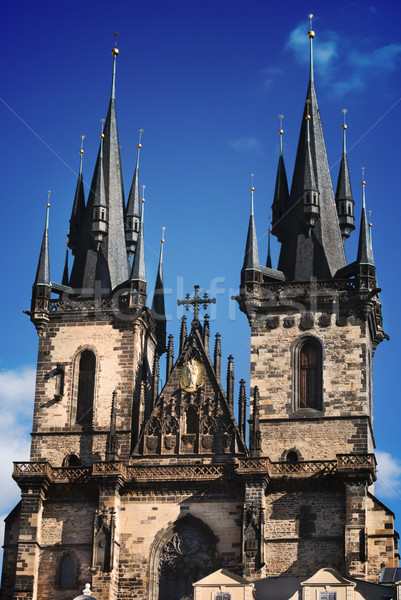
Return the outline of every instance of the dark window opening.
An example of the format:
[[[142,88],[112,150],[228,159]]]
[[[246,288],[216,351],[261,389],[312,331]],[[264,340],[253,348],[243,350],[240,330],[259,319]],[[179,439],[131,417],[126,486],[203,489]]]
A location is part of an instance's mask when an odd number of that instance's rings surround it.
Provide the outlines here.
[[[75,565],[73,557],[71,555],[67,555],[62,559],[60,567],[60,587],[73,589],[75,586]]]
[[[322,367],[321,360],[321,350],[314,341],[309,340],[304,343],[299,352],[299,408],[309,408],[321,410],[321,396],[322,392],[321,387],[321,371]]]
[[[93,412],[94,390],[96,359],[94,353],[88,350],[84,350],[81,355],[79,362],[78,397],[77,398],[77,411],[76,422],[82,424],[87,424],[92,422]]]
[[[75,454],[71,454],[66,457],[63,461],[63,467],[72,467],[81,466],[81,463],[79,458]]]
[[[299,459],[298,455],[296,451],[289,451],[286,457],[286,462],[292,464],[297,464]]]
[[[197,415],[196,410],[193,406],[189,406],[186,412],[186,433],[189,434],[196,434],[197,432],[198,425],[197,420]]]

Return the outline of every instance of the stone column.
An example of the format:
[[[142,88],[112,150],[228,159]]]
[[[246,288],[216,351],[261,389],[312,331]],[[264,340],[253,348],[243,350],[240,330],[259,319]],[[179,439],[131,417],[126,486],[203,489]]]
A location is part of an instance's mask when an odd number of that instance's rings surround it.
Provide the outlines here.
[[[245,482],[245,494],[243,512],[242,537],[242,553],[243,575],[246,578],[258,579],[266,576],[265,569],[265,561],[264,554],[265,550],[264,533],[265,509],[265,491],[267,483],[266,477],[248,477]]]
[[[40,543],[43,506],[48,485],[45,481],[40,482],[28,483],[18,482],[21,489],[21,501],[19,535],[17,545],[17,557],[15,585],[13,595],[13,600],[36,600],[37,594],[40,551]]]
[[[350,481],[345,485],[346,491],[346,509],[345,532],[345,555],[346,575],[364,579],[366,576],[366,514],[367,508],[366,504],[367,488],[365,482],[359,481]]]
[[[118,592],[118,570],[120,543],[119,536],[120,492],[124,479],[117,473],[104,473],[99,480],[99,502],[94,521],[93,555],[92,562],[92,591],[98,600],[116,600]],[[118,463],[112,463],[118,472],[119,467]]]

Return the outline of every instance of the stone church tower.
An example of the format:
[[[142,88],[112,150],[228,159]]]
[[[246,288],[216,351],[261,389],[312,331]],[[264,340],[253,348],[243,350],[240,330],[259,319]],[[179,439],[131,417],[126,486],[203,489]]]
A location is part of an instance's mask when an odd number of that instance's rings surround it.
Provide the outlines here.
[[[333,191],[314,84],[312,48],[314,33],[310,31],[310,76],[292,184],[290,193],[281,151],[274,195],[272,232],[282,244],[278,270],[272,268],[270,253],[265,266],[260,265],[252,204],[238,301],[251,326],[251,408],[249,445],[246,439],[246,383],[240,381],[238,411],[234,407],[234,357],[228,358],[226,391],[221,385],[221,339],[217,333],[211,357],[209,318],[200,323],[199,310],[215,300],[196,293],[181,302],[194,310],[191,325],[183,317],[176,360],[171,334],[166,338],[163,281],[163,239],[152,306],[148,309],[144,245],[144,201],[139,192],[139,145],[133,181],[128,200],[124,201],[115,105],[115,70],[118,50],[114,47],[111,97],[88,199],[84,197],[82,158],[70,222],[68,246],[75,259],[70,274],[67,261],[61,285],[50,281],[48,225],[49,205],[29,315],[40,337],[30,462],[14,463],[14,477],[21,489],[21,501],[6,519],[2,591],[5,600],[62,600],[75,597],[88,581],[98,600],[178,600],[192,593],[192,584],[222,566],[249,579],[285,575],[311,575],[321,567],[334,567],[345,575],[376,582],[383,567],[398,566],[394,515],[372,495],[375,467],[372,421],[372,358],[377,345],[384,337],[374,262],[366,215],[364,190],[357,260],[347,266],[343,244],[355,226],[345,140],[336,196]],[[166,353],[166,385],[159,390],[159,358]]]

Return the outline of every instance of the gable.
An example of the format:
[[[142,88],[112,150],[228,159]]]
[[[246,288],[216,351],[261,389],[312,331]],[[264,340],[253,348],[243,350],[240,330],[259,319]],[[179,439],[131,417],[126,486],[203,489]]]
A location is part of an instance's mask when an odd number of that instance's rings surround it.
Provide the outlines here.
[[[246,447],[220,384],[217,379],[214,368],[204,347],[201,335],[201,326],[198,321],[194,321],[189,335],[161,393],[156,401],[139,440],[138,450],[145,455],[171,455],[243,455],[247,453]]]

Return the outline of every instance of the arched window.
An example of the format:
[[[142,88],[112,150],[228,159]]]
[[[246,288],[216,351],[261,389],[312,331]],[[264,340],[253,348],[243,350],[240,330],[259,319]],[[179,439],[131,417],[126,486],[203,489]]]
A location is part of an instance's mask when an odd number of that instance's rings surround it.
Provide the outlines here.
[[[197,415],[196,410],[194,406],[190,406],[187,408],[186,415],[186,433],[189,434],[193,434],[197,433]]]
[[[192,597],[194,583],[214,571],[215,567],[215,556],[216,550],[214,542],[203,528],[188,522],[177,525],[173,534],[163,546],[160,554],[158,571],[159,581],[159,589],[158,600],[181,600],[188,597]]]
[[[94,354],[91,350],[86,350],[81,353],[79,360],[79,369],[78,386],[77,405],[76,422],[82,424],[88,424],[92,423],[93,411],[94,393],[95,377],[96,359]]]
[[[63,461],[63,467],[72,467],[81,466],[81,463],[79,458],[75,454],[71,454],[67,456],[66,456]]]
[[[60,573],[59,584],[61,588],[66,588],[73,589],[76,587],[75,582],[75,562],[72,556],[68,554],[63,557],[60,564]]]
[[[296,451],[289,451],[286,457],[286,462],[293,465],[297,464],[299,459],[298,455]]]
[[[295,389],[296,393],[295,402],[295,409],[309,409],[322,410],[322,348],[317,338],[309,337],[302,340],[301,344],[296,348],[295,357]]]

